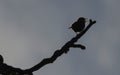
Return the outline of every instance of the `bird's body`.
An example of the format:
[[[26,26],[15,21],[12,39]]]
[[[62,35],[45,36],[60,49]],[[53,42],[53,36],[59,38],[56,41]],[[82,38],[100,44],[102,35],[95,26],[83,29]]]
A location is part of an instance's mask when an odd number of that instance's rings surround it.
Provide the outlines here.
[[[74,32],[78,33],[77,32],[79,33],[84,30],[86,21],[86,19],[82,17],[81,17],[75,22],[74,22],[70,28],[72,28]]]

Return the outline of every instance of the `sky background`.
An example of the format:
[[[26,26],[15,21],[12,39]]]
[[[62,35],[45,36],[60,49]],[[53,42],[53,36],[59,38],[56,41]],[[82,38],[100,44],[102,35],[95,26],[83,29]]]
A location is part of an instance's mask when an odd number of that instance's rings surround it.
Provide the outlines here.
[[[86,46],[86,50],[82,51],[81,49],[77,49],[71,48],[69,52],[66,54],[64,54],[56,60],[53,64],[49,64],[45,66],[39,70],[35,72],[34,71],[34,75],[120,75],[120,38],[120,18],[120,0],[0,0],[0,53],[4,58],[6,64],[7,62],[7,64],[18,68],[25,69],[29,68],[35,65],[41,61],[43,59],[52,56],[55,50],[59,49],[68,41],[73,37],[76,35],[72,30],[68,29],[67,28],[80,17],[85,17],[89,19],[92,19],[97,21],[97,23],[93,25],[85,35],[77,42]]]

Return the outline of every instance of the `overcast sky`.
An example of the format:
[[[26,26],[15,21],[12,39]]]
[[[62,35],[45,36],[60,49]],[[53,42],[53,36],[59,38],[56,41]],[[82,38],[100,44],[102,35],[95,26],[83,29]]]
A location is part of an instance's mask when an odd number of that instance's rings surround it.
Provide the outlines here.
[[[4,57],[5,63],[6,63],[12,66],[20,68],[25,69],[29,68],[40,62],[43,59],[49,57],[53,54],[55,50],[59,49],[68,41],[73,37],[75,36],[75,34],[72,30],[66,29],[74,22],[80,17],[85,17],[89,19],[92,19],[97,21],[97,23],[93,25],[90,29],[77,43],[83,44],[87,47],[85,51],[80,51],[82,50],[78,49],[71,48],[67,55],[65,54],[58,58],[53,64],[49,64],[45,66],[41,69],[35,72],[34,71],[34,75],[120,75],[120,41],[120,18],[120,0],[0,0],[0,54]]]

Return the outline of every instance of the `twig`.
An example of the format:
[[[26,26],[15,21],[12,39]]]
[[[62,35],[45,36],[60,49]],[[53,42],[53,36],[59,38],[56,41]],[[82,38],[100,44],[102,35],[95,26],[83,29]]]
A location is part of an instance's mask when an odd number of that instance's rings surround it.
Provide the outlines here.
[[[87,49],[86,48],[86,47],[80,44],[74,44],[70,47],[77,48],[81,48],[83,50]]]

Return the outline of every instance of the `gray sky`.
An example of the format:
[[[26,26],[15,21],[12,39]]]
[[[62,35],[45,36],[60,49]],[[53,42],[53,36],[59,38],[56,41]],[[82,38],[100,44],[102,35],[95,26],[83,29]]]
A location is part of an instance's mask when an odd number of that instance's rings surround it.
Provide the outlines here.
[[[119,55],[120,43],[120,19],[119,21],[120,15],[119,16],[120,10],[120,1],[118,0],[0,0],[0,53],[4,58],[6,63],[12,66],[17,67],[24,69],[29,68],[38,63],[43,59],[47,57],[50,57],[54,52],[56,50],[60,48],[68,41],[73,37],[75,36],[75,33],[71,30],[67,29],[68,27],[80,17],[82,16],[88,18],[90,18],[97,21],[97,23],[90,28],[90,30],[76,43],[80,43],[86,46],[88,48],[84,51],[79,50],[81,49],[75,49],[71,48],[71,50],[65,56],[65,54],[60,57],[52,64],[47,65],[45,66],[41,69],[35,72],[34,71],[34,75],[120,75],[120,58],[119,60],[120,54]]]

